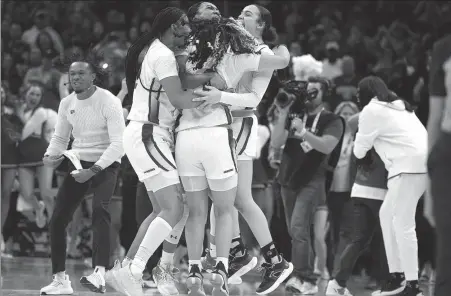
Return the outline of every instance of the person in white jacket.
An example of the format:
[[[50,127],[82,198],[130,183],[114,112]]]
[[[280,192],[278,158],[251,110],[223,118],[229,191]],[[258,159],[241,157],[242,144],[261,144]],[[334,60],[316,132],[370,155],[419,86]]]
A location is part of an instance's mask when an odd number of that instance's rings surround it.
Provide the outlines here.
[[[396,96],[379,77],[369,76],[360,81],[358,87],[359,98],[365,107],[360,114],[358,129],[354,145],[354,153],[358,160],[364,158],[369,150],[373,147],[384,163],[388,173],[388,191],[380,211],[380,219],[389,268],[392,277],[382,288],[380,295],[393,295],[414,296],[423,295],[418,287],[418,249],[415,228],[415,214],[418,201],[425,191],[427,184],[427,170],[426,166],[427,152],[427,131],[415,114],[410,104]],[[406,279],[407,284],[403,286]]]

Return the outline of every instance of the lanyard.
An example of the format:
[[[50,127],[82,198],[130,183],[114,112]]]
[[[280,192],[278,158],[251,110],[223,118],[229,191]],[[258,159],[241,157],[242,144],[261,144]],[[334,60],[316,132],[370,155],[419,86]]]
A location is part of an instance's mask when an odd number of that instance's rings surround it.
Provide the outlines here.
[[[310,131],[311,132],[314,134],[315,134],[317,126],[320,116],[320,115],[324,109],[325,108],[321,109],[319,113],[316,115],[311,128]],[[308,114],[306,113],[305,112],[303,119],[303,127],[306,128],[306,123],[308,118]]]

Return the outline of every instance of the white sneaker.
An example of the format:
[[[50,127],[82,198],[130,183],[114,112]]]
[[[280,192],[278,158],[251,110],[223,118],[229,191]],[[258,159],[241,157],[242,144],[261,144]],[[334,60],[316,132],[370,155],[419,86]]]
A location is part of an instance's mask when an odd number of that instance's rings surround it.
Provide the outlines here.
[[[105,280],[101,273],[100,273],[95,270],[91,275],[81,277],[80,282],[83,286],[93,292],[100,293],[105,293],[106,289],[105,285]]]
[[[110,286],[116,291],[120,291],[120,289],[116,281],[114,281],[114,277],[112,277],[112,273],[117,270],[119,270],[122,266],[120,260],[116,260],[114,264],[114,267],[110,270],[106,271],[105,276],[105,282]]]
[[[314,295],[318,293],[318,287],[316,284],[312,284],[308,282],[304,282],[302,285],[301,290],[301,295]]]
[[[73,289],[72,289],[68,274],[67,276],[66,274],[64,279],[59,278],[55,275],[53,275],[53,280],[49,285],[45,287],[40,290],[40,295],[72,295],[73,293]]]
[[[337,280],[331,280],[333,281],[329,281],[328,286],[327,284],[326,296],[352,296],[352,295],[349,290],[345,287],[341,287],[336,281]]]
[[[121,268],[112,272],[111,275],[114,281],[116,281],[120,289],[119,293],[120,292],[128,296],[144,296],[142,288],[142,278],[138,279],[133,276],[130,270],[130,265]]]
[[[295,276],[292,276],[285,285],[285,289],[293,293],[300,293],[302,288],[303,284],[300,279]]]
[[[179,271],[171,265],[162,265],[160,261],[157,266],[152,270],[152,275],[153,279],[157,286],[158,290],[162,295],[167,296],[175,296],[180,294],[176,286],[177,281],[175,276]]]

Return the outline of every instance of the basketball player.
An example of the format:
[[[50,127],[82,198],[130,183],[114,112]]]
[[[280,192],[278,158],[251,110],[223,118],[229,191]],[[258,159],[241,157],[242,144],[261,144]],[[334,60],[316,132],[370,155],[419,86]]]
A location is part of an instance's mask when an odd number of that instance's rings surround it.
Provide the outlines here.
[[[172,154],[174,143],[172,131],[179,113],[178,109],[195,108],[201,103],[191,102],[194,97],[192,92],[185,91],[178,74],[177,65],[173,51],[184,44],[190,30],[186,16],[183,11],[177,8],[169,7],[161,11],[155,19],[150,32],[144,35],[131,47],[127,56],[127,80],[133,80],[136,88],[132,91],[133,103],[128,118],[130,122],[125,131],[124,136],[125,150],[132,165],[139,178],[145,185],[153,204],[161,209],[157,217],[151,221],[137,252],[131,264],[112,271],[111,278],[114,287],[127,295],[143,295],[140,282],[146,263],[161,243],[170,236],[180,236],[185,222],[183,218],[184,208],[178,174]],[[141,67],[137,65],[138,57],[142,50],[150,44]],[[173,290],[165,290],[165,294],[178,294],[175,285]],[[172,262],[167,262],[167,268],[172,267]],[[165,273],[171,275],[170,270]],[[178,234],[174,235],[175,230]]]
[[[213,295],[228,295],[228,257],[231,240],[232,212],[236,192],[237,180],[234,145],[232,131],[228,127],[232,122],[229,106],[237,103],[235,96],[211,87],[207,87],[209,92],[214,92],[223,98],[212,105],[203,104],[202,108],[183,110],[177,130],[176,157],[179,172],[187,197],[187,202],[190,212],[187,223],[186,234],[189,255],[190,273],[187,283],[190,295],[204,295],[200,270],[200,259],[202,251],[203,230],[205,226],[208,209],[208,188],[211,192],[211,197],[216,208],[215,213],[220,220],[216,228],[218,245],[217,260],[211,281],[214,286]],[[183,55],[179,59],[179,66],[185,67],[188,72],[209,68],[217,71],[224,81],[212,79],[210,83],[220,89],[235,89],[244,72],[287,67],[288,63],[285,57],[273,55],[244,55],[240,53],[253,53],[256,45],[254,37],[233,20],[219,18],[215,20],[196,19],[192,21],[193,50],[189,55],[188,64],[183,62]],[[289,270],[289,265],[284,260],[281,264]],[[213,11],[211,4],[207,4],[207,10]]]
[[[50,225],[51,254],[53,278],[52,283],[41,289],[41,295],[60,295],[73,293],[69,277],[65,272],[66,244],[65,230],[79,204],[90,187],[94,191],[92,220],[93,236],[93,262],[94,272],[88,276],[83,276],[80,280],[81,284],[94,292],[105,293],[105,267],[109,265],[110,245],[110,216],[108,209],[115,186],[119,170],[121,157],[123,157],[122,136],[125,126],[121,104],[118,98],[106,90],[94,85],[98,72],[96,67],[97,63],[86,60],[80,60],[71,64],[69,70],[70,84],[75,91],[61,101],[58,112],[58,118],[54,133],[43,159],[45,166],[57,167],[64,160],[63,153],[67,148],[71,133],[74,138],[72,149],[79,156],[83,169],[76,171],[72,164],[56,196],[56,202]]]
[[[275,268],[283,268],[282,260],[273,242],[265,216],[260,208],[254,201],[251,190],[253,169],[253,160],[256,156],[257,150],[257,134],[258,122],[253,110],[260,102],[269,84],[273,71],[250,72],[244,74],[235,90],[239,94],[235,96],[240,107],[232,107],[232,113],[234,120],[232,126],[237,145],[238,186],[235,206],[242,214],[251,228],[261,247],[262,253],[267,265],[263,265],[269,270],[276,264]],[[248,32],[252,34],[259,43],[258,49],[263,54],[274,54],[263,42],[275,43],[277,36],[275,30],[272,26],[272,17],[269,11],[260,5],[249,5],[243,9],[238,19]],[[240,277],[254,268],[257,262],[255,257],[250,256],[243,244],[239,232],[238,211],[234,209],[233,222],[233,234],[232,247],[230,254],[229,283],[241,283]],[[276,278],[270,272],[264,273],[267,278],[262,286],[258,289],[258,293],[264,294],[272,292],[282,282],[289,276],[290,272],[286,271],[279,274]],[[210,232],[213,243],[210,244],[210,249],[203,261],[204,269],[212,269],[217,248],[214,244],[215,224],[214,206],[211,207],[210,218],[211,227]],[[212,98],[212,95],[207,92],[200,99]]]

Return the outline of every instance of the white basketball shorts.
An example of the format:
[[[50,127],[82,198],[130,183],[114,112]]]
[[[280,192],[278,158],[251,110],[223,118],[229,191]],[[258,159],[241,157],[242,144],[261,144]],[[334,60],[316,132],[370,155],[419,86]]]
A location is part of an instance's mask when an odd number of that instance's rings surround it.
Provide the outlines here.
[[[140,181],[144,183],[148,191],[157,191],[163,188],[180,183],[176,165],[173,155],[174,147],[173,132],[155,125],[131,121],[126,128],[123,135],[123,144],[125,152]]]
[[[211,127],[207,128],[188,129],[178,132],[176,140],[176,162],[183,186],[186,191],[198,191],[206,189],[208,187],[214,191],[227,191],[237,186],[237,173],[235,143],[233,136],[232,130],[226,127]]]

